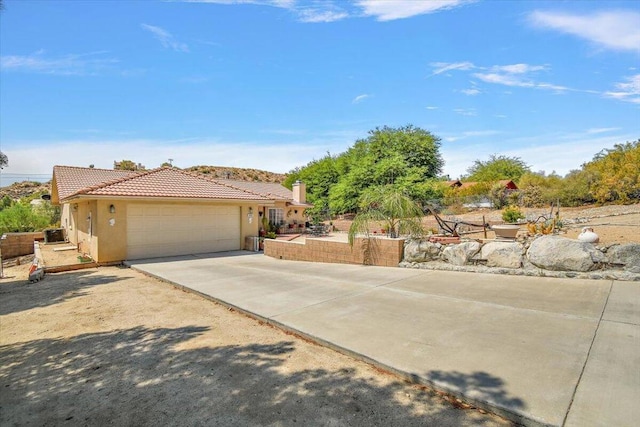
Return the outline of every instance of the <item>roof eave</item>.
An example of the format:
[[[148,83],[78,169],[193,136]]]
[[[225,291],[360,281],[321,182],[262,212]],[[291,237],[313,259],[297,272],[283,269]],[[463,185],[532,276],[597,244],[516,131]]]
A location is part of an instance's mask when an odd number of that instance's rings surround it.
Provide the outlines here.
[[[74,203],[83,200],[119,200],[123,201],[164,202],[195,202],[199,203],[214,202],[245,204],[256,204],[269,206],[274,205],[274,200],[249,199],[215,198],[174,197],[161,197],[139,196],[127,196],[79,194],[75,194],[59,201],[60,204],[69,203]]]

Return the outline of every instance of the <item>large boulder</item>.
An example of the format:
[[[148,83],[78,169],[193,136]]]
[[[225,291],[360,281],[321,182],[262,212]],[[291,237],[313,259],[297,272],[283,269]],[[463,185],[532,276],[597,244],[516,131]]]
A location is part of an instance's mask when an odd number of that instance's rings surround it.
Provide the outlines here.
[[[442,258],[449,263],[460,266],[467,264],[469,260],[479,251],[481,246],[479,242],[464,242],[459,244],[447,245],[442,252]]]
[[[519,268],[522,266],[523,256],[523,248],[522,244],[515,242],[489,242],[482,247],[480,254],[481,259],[487,260],[487,267]]]
[[[432,243],[426,240],[411,240],[406,244],[404,252],[404,261],[409,262],[424,262],[438,260],[440,255],[440,249],[441,245],[437,243]]]
[[[606,262],[606,256],[592,244],[557,236],[542,236],[532,242],[527,252],[527,257],[530,262],[537,267],[544,269],[558,271],[575,271],[586,272],[594,269],[598,267],[600,263]]]
[[[614,264],[623,265],[625,270],[631,271],[635,273],[640,273],[640,243],[630,243],[628,244],[621,244],[610,247],[607,252],[607,259],[609,263]]]

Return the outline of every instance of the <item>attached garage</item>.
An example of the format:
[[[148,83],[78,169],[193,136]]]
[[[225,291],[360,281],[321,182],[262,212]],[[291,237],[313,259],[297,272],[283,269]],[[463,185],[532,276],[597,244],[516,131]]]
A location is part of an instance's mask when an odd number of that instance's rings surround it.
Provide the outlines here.
[[[128,204],[127,209],[127,259],[135,259],[237,250],[241,249],[241,215],[239,206],[230,206],[226,205],[216,206],[196,204],[157,204]]]
[[[79,252],[89,256],[99,264],[118,263],[124,260],[242,250],[248,237],[258,236],[261,221],[260,213],[276,204],[274,196],[261,193],[257,184],[215,179],[174,168],[162,168],[146,171],[123,171],[57,166],[54,170],[52,201],[62,205],[61,223],[70,242],[78,247]]]

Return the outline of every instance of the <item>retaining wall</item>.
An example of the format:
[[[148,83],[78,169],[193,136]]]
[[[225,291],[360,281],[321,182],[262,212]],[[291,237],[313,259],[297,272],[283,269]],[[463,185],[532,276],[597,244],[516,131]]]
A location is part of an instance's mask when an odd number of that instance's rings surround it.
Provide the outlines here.
[[[397,267],[403,257],[404,249],[404,239],[377,238],[367,239],[357,238],[352,248],[348,243],[344,242],[307,238],[304,244],[272,239],[264,239],[264,254],[274,258],[288,260],[333,263],[353,264]]]
[[[600,246],[558,236],[541,236],[530,240],[506,242],[502,241],[479,242],[471,240],[455,244],[443,244],[426,240],[408,240],[405,245],[404,257],[400,267],[440,270],[518,275],[636,281],[640,281],[640,243],[616,244]]]
[[[0,243],[2,258],[7,259],[32,254],[34,253],[34,240],[43,240],[44,236],[43,232],[23,232],[21,233],[6,233],[4,238],[0,239]]]

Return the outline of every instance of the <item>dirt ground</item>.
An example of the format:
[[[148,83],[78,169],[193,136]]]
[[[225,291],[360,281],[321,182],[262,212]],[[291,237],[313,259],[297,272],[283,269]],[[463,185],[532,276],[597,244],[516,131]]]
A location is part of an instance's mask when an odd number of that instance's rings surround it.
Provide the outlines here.
[[[44,281],[31,284],[26,281],[28,265],[5,268],[5,279],[0,280],[0,425],[229,425],[261,425],[446,426],[487,426],[510,425],[507,421],[464,405],[454,399],[424,388],[408,384],[367,364],[303,340],[221,306],[126,268],[106,267],[47,275]]]
[[[640,243],[640,203],[630,205],[619,205],[560,208],[559,218],[563,220],[564,224],[560,235],[570,238],[576,238],[581,232],[583,227],[592,227],[600,239],[599,245],[607,245],[617,243]],[[483,219],[490,224],[502,224],[502,210],[480,209],[457,215],[440,214],[443,219],[454,221],[463,221],[482,225]],[[522,210],[528,220],[536,220],[542,215],[550,216],[550,209],[524,208]],[[437,221],[430,215],[423,219],[424,227],[437,229]],[[352,221],[338,220],[333,223],[340,231],[347,231]],[[466,237],[479,238],[483,237],[482,231],[474,234],[465,234]],[[493,232],[489,231],[487,238],[495,238]],[[526,233],[526,225],[521,226],[522,233]]]

